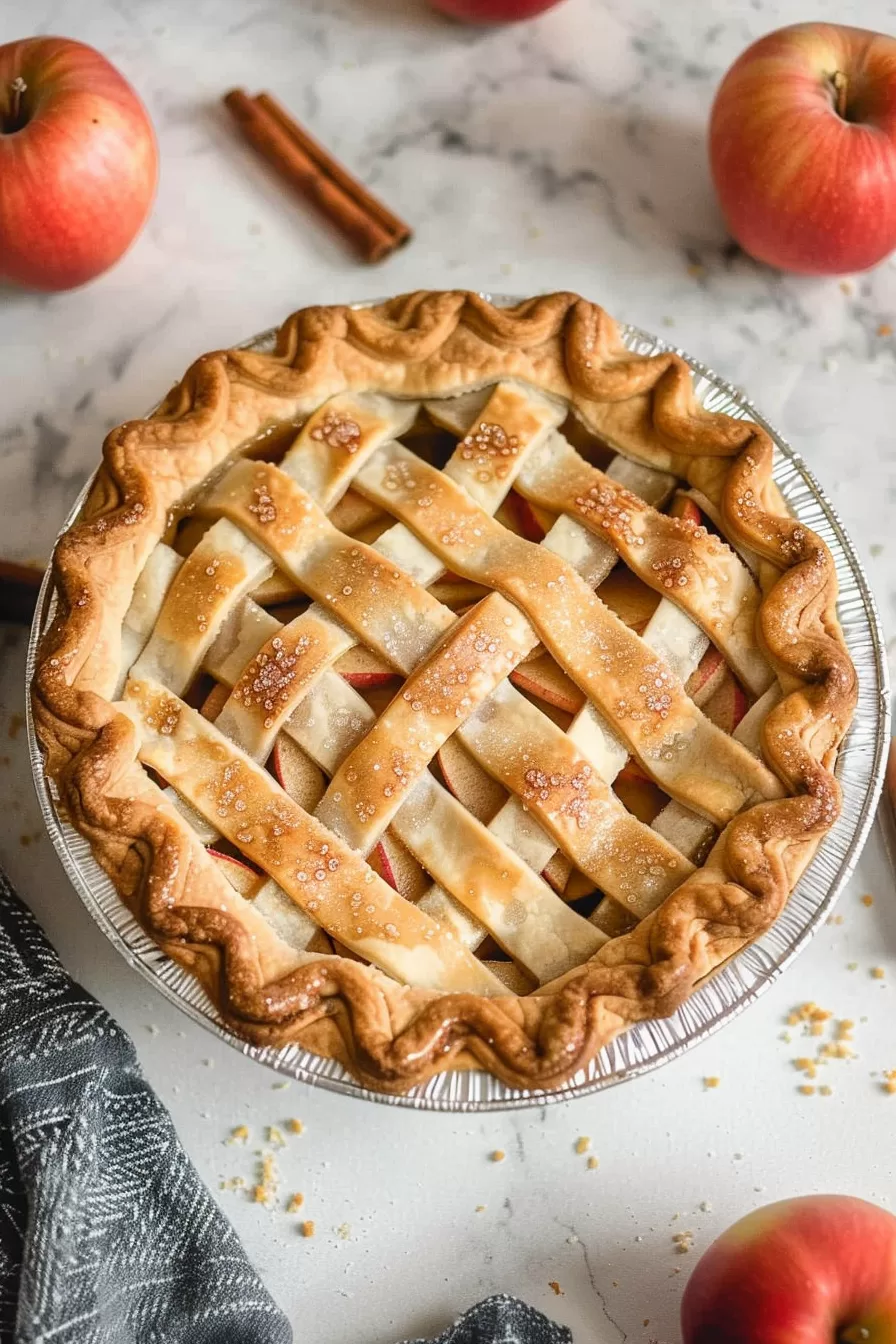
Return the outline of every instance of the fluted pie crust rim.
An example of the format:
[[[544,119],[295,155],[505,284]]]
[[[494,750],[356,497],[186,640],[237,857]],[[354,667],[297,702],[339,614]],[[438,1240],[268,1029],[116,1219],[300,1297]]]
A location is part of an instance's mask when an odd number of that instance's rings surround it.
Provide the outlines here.
[[[136,916],[168,954],[199,976],[229,1027],[257,1045],[293,1042],[341,1061],[367,1087],[401,1093],[447,1068],[471,1065],[487,1069],[512,1087],[550,1089],[563,1083],[621,1031],[639,1021],[672,1014],[707,974],[771,927],[819,841],[839,815],[840,793],[832,766],[856,704],[856,678],[836,617],[837,584],[832,556],[820,538],[787,514],[772,480],[773,445],[762,427],[703,409],[694,399],[691,370],[673,351],[644,356],[627,351],[606,312],[573,294],[552,294],[503,309],[465,292],[419,292],[368,308],[308,308],[286,319],[272,354],[232,349],[198,359],[151,419],[127,423],[108,434],[99,473],[78,520],[60,540],[52,562],[58,609],[41,647],[32,689],[35,724],[62,807]],[[320,957],[273,980],[263,978],[250,934],[237,909],[216,906],[212,866],[171,810],[159,805],[138,759],[134,721],[113,703],[121,627],[138,575],[176,505],[242,444],[273,424],[300,420],[331,396],[369,391],[413,399],[451,396],[503,380],[516,380],[568,403],[582,423],[618,453],[693,483],[717,504],[728,536],[763,562],[756,639],[785,692],[762,726],[762,757],[787,794],[753,805],[730,820],[705,862],[630,932],[606,942],[589,961],[533,994],[495,998],[410,988],[345,957]]]

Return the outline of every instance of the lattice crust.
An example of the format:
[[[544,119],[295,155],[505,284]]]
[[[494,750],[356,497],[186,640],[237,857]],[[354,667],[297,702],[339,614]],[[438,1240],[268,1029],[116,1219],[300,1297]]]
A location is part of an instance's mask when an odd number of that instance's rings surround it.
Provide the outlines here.
[[[564,293],[499,310],[472,293],[416,293],[370,309],[322,308],[299,311],[282,326],[274,355],[232,350],[200,359],[152,418],[113,430],[82,518],[59,542],[53,562],[59,605],[32,687],[36,720],[60,801],[147,930],[201,978],[227,1021],[251,1041],[297,1041],[340,1059],[370,1086],[401,1091],[448,1067],[479,1064],[515,1086],[555,1087],[629,1024],[673,1012],[703,976],[770,926],[840,805],[833,760],[855,706],[855,676],[837,624],[834,562],[821,540],[787,515],[771,479],[773,445],[757,425],[708,412],[695,402],[689,369],[676,354],[632,355],[601,308]],[[415,449],[425,418],[456,442],[441,470]],[[747,711],[729,734],[714,712],[708,667]],[[620,564],[636,583],[645,619],[619,616]],[[636,777],[659,801],[643,818],[626,809],[624,783]],[[570,412],[601,449],[596,461],[566,424]],[[342,674],[352,658],[356,680],[390,687],[366,696]],[[214,855],[214,844],[240,852],[251,868]],[[194,702],[201,678],[215,687],[200,713]],[[496,942],[508,960],[476,954]],[[288,601],[284,620],[264,606]]]

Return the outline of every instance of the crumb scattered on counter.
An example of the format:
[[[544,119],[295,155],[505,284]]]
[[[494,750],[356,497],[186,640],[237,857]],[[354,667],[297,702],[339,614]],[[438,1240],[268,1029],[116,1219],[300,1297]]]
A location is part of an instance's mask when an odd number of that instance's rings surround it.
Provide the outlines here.
[[[293,1134],[300,1135],[304,1132],[304,1126],[302,1121],[293,1118],[288,1121],[287,1129]]]
[[[252,1195],[254,1202],[262,1204],[270,1209],[276,1199],[279,1182],[279,1174],[273,1152],[262,1153],[259,1169],[259,1180],[253,1188]]]
[[[506,1157],[505,1151],[501,1149],[495,1149],[490,1154],[490,1160],[496,1163],[503,1162]]]
[[[282,1132],[277,1126],[271,1125],[266,1128],[266,1136],[267,1142],[276,1147],[284,1147],[286,1142]]]
[[[595,1156],[590,1156],[587,1161],[587,1169],[592,1170],[598,1169],[599,1165],[599,1159]]]
[[[304,1203],[304,1195],[300,1193],[294,1193],[290,1199],[285,1212],[292,1214],[299,1211]]]
[[[271,1085],[273,1090],[285,1090],[290,1087],[290,1081],[281,1081]]]
[[[708,1076],[703,1079],[704,1090],[712,1090],[718,1088],[720,1084],[720,1078],[717,1076]]]
[[[804,1096],[815,1096],[816,1088],[812,1085],[809,1084],[799,1085],[798,1092]]]
[[[558,1281],[548,1281],[548,1285],[556,1296],[564,1295],[564,1293],[560,1286]]]
[[[580,1136],[575,1143],[574,1150],[577,1155],[583,1155],[590,1149],[591,1143],[591,1138],[588,1136]]]
[[[879,966],[871,968],[870,974],[873,979],[882,980],[885,978],[886,973],[884,968]]]
[[[236,1127],[232,1130],[227,1143],[234,1144],[238,1143],[247,1144],[250,1138],[250,1132],[247,1126],[243,1124]]]
[[[686,1254],[693,1248],[694,1240],[694,1235],[692,1231],[684,1231],[679,1233],[673,1234],[672,1239],[678,1254]]]
[[[486,1211],[487,1206],[483,1204],[476,1205],[475,1212],[480,1213]]]
[[[818,1090],[819,1090],[819,1095],[826,1097],[832,1096],[832,1088],[828,1085],[821,1085]]]
[[[877,335],[880,337],[890,337],[893,333],[893,326],[889,323],[880,323],[877,329]]]
[[[866,907],[870,908],[874,903],[874,897],[870,894],[864,894],[861,898],[861,903]]]
[[[343,1223],[335,1229],[336,1234],[340,1240],[350,1240],[351,1236],[351,1226],[347,1223]]]
[[[881,1085],[884,1092],[890,1095],[896,1094],[896,1070],[890,1070],[884,1072],[884,1080]]]
[[[245,1179],[240,1176],[234,1176],[220,1181],[219,1186],[220,1190],[227,1190],[232,1191],[244,1189],[246,1185]]]
[[[833,1016],[832,1012],[822,1008],[812,1001],[800,1005],[791,1011],[786,1019],[786,1024],[791,1027],[802,1026],[804,1034],[816,1037],[824,1035],[825,1025]]]
[[[303,1238],[312,1238],[315,1234],[315,1223],[311,1220],[305,1220],[300,1226],[300,1233]]]

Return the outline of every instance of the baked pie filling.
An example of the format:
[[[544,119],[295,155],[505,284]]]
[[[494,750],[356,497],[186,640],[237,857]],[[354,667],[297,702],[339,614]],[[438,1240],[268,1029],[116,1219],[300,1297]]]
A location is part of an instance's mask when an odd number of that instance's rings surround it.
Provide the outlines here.
[[[473,293],[421,292],[367,309],[308,308],[284,323],[273,355],[235,349],[199,359],[152,417],[113,430],[81,518],[60,540],[53,560],[58,612],[45,638],[33,688],[36,721],[60,803],[136,915],[167,952],[198,975],[228,1025],[254,1043],[299,1043],[341,1061],[367,1086],[402,1092],[444,1068],[484,1067],[514,1087],[556,1088],[628,1025],[674,1012],[703,977],[771,926],[840,806],[833,761],[855,706],[856,678],[837,623],[835,566],[823,541],[789,515],[772,480],[773,445],[761,427],[699,406],[688,367],[676,353],[633,354],[601,308],[565,293],[499,309]]]

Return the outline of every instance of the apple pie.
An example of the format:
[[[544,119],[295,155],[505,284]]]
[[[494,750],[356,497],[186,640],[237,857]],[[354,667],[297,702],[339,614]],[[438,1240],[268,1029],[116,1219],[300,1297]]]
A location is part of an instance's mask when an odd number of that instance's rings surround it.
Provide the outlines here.
[[[688,366],[676,352],[636,354],[601,307],[564,292],[501,308],[470,292],[419,292],[369,307],[309,307],[286,320],[271,354],[241,348],[201,357],[151,417],[112,430],[80,518],[59,540],[52,563],[57,608],[41,650],[32,690],[36,723],[61,811],[87,840],[129,908],[166,952],[198,976],[228,1027],[252,1043],[301,1046],[339,1061],[367,1086],[400,1093],[445,1069],[478,1066],[517,1088],[555,1089],[632,1023],[672,1014],[702,978],[769,928],[840,807],[833,762],[856,703],[856,677],[837,623],[835,566],[823,541],[788,513],[772,478],[773,444],[762,428],[699,405]]]

